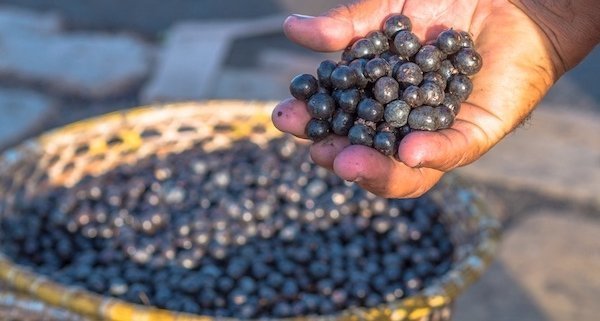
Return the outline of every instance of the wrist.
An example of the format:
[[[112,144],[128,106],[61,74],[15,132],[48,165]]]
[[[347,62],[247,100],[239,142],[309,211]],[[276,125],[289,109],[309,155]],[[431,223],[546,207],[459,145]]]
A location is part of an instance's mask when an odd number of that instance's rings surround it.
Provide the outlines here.
[[[534,21],[545,34],[552,48],[555,66],[560,75],[574,67],[600,42],[600,19],[596,18],[600,15],[600,6],[597,0],[508,0],[520,9]]]

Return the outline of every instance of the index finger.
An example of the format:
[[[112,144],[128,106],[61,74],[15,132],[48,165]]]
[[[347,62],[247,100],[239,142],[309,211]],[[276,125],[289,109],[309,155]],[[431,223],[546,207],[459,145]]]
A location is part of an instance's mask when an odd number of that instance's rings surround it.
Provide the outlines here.
[[[284,132],[289,133],[300,138],[307,138],[305,131],[306,124],[310,121],[311,117],[307,111],[305,103],[295,99],[291,98],[282,101],[275,107],[272,113],[272,121],[276,128]]]

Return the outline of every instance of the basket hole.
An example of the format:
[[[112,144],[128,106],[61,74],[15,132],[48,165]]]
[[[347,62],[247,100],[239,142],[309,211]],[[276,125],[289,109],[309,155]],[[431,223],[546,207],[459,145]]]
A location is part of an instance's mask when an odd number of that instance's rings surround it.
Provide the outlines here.
[[[63,173],[68,173],[74,170],[75,166],[75,163],[73,162],[68,162],[70,163],[65,164],[63,168]]]
[[[96,154],[98,155],[94,155],[91,159],[91,161],[101,161],[105,159],[105,154]]]
[[[230,132],[233,130],[233,126],[229,124],[218,124],[214,126],[214,131],[217,133],[225,133]]]
[[[261,134],[266,132],[266,128],[265,126],[261,124],[258,124],[252,127],[252,132],[254,133]]]
[[[182,125],[176,130],[181,133],[190,132],[195,132],[196,130],[196,128],[192,126],[186,125]]]
[[[39,176],[37,180],[38,184],[44,183],[47,182],[49,177],[48,178],[48,174],[49,173],[45,172],[43,173]]]
[[[133,154],[133,150],[129,149],[124,150],[120,151],[120,153],[119,153],[121,157],[125,157],[129,156]]]
[[[117,136],[113,136],[107,141],[107,145],[112,146],[118,145],[123,143],[123,139]]]
[[[152,128],[147,128],[142,131],[140,135],[143,138],[147,138],[156,137],[161,135],[161,133],[159,130]]]
[[[194,140],[193,143],[193,147],[196,148],[203,148],[205,144],[206,144],[212,141],[213,139],[213,137],[211,135],[210,137],[206,137],[199,139]]]
[[[77,147],[75,151],[75,155],[81,155],[87,153],[89,150],[89,146],[86,144],[85,144]]]
[[[57,163],[60,158],[60,155],[55,155],[51,157],[48,161],[48,166],[52,166]]]

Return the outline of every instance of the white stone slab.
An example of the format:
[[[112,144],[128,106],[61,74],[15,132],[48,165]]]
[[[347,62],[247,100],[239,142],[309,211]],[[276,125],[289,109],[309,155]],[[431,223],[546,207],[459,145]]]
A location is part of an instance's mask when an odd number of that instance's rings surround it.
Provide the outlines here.
[[[15,7],[7,6],[0,6],[0,30],[4,32],[17,33],[26,32],[55,33],[60,31],[62,27],[62,18],[55,12],[41,13]]]
[[[146,102],[194,100],[212,97],[217,85],[218,72],[222,66],[222,62],[226,57],[232,41],[237,37],[256,35],[280,30],[283,17],[276,16],[246,21],[231,20],[233,21],[184,22],[177,24],[167,32],[167,39],[159,56],[160,58],[154,74],[141,93],[141,101]]]
[[[0,77],[19,80],[28,83],[42,84],[51,90],[66,95],[72,95],[91,98],[101,98],[118,95],[126,92],[140,83],[149,72],[151,64],[151,50],[149,46],[134,37],[123,34],[104,34],[84,32],[57,34],[43,34],[30,32],[14,33],[0,29],[0,38],[2,45],[0,52]]]
[[[4,89],[0,88],[0,148],[5,147],[26,135],[28,131],[34,130],[36,126],[41,124],[46,117],[53,111],[54,103],[50,98],[29,90],[17,89]]]

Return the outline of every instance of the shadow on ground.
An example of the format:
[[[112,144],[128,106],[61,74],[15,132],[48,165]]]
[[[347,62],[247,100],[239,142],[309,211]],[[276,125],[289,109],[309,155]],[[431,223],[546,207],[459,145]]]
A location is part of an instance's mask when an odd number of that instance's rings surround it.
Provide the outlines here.
[[[510,274],[501,262],[494,262],[482,279],[466,291],[457,301],[455,308],[454,320],[459,321],[512,321],[516,320],[539,321],[549,320],[544,314],[536,305],[533,300]]]

